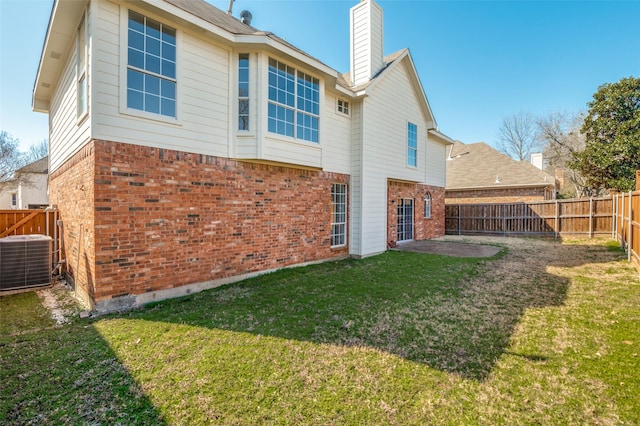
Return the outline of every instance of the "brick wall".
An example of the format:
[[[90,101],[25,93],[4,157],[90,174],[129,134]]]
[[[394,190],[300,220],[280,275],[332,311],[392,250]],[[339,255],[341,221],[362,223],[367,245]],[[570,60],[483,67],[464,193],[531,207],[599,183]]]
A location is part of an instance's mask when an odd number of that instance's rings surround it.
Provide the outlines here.
[[[348,175],[239,162],[215,157],[105,141],[93,141],[95,175],[93,192],[95,203],[82,208],[82,214],[66,212],[75,202],[65,198],[64,190],[56,192],[59,206],[70,222],[82,221],[95,213],[95,265],[90,266],[89,281],[93,281],[93,297],[96,302],[203,282],[348,255],[348,247],[330,248],[331,219],[331,183],[349,183]],[[59,172],[59,182],[75,181],[75,175],[68,175]]]
[[[444,188],[440,187],[418,184],[394,181],[388,181],[388,191],[387,236],[388,244],[392,245],[397,242],[397,200],[401,198],[414,200],[414,240],[422,240],[444,236],[445,232],[445,211]],[[431,193],[431,219],[424,218],[424,199],[427,193]]]
[[[494,203],[529,202],[538,201],[542,201],[553,198],[553,187],[534,187],[530,188],[514,188],[494,189],[455,191],[446,191],[446,204],[471,204]]]
[[[63,225],[62,230],[62,248],[61,259],[66,259],[64,267],[70,280],[76,288],[76,293],[88,306],[92,306],[92,300],[95,294],[95,278],[94,209],[94,143],[89,143],[61,167],[50,175],[50,201],[51,205],[57,205]]]

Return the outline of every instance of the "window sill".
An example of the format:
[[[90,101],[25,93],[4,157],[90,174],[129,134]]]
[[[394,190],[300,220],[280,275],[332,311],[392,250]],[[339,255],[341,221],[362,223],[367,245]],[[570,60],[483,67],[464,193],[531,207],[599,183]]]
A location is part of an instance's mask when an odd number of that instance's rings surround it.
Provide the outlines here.
[[[175,126],[182,126],[182,122],[176,118],[148,112],[129,108],[125,108],[120,111],[121,115],[122,114],[144,119],[158,122]]]

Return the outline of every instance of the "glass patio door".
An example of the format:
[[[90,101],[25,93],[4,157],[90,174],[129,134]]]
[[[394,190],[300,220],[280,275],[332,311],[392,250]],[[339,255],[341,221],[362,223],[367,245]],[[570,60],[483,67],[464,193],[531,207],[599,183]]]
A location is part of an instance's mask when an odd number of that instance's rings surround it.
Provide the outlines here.
[[[413,199],[399,199],[397,205],[397,238],[398,242],[413,240],[413,232],[414,224],[413,220],[414,214],[414,206]]]

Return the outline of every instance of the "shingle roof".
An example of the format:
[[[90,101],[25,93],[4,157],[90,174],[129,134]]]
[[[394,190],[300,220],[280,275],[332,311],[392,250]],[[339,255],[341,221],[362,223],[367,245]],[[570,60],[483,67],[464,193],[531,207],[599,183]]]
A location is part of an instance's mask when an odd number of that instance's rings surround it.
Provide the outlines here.
[[[482,142],[471,144],[467,144],[457,141],[449,149],[446,165],[446,190],[453,190],[528,186],[550,186],[555,185],[555,178],[525,161],[517,161],[497,151],[488,145]]]
[[[323,62],[295,46],[271,32],[263,31],[241,22],[240,20],[203,0],[163,0],[166,2],[206,21],[226,31],[235,35],[253,35],[266,36],[281,43],[310,58],[318,62],[323,63]]]
[[[243,23],[238,19],[232,16],[212,5],[202,0],[166,0],[164,1],[225,30],[233,34],[256,34],[261,32],[250,26]]]
[[[202,0],[164,0],[169,3],[222,29],[236,35],[260,35],[267,36],[301,53],[310,58],[322,63],[321,61],[271,32],[265,32],[243,23],[238,19],[232,16],[212,5]],[[350,72],[338,75],[337,83],[343,87],[357,91],[365,88],[385,69],[406,51],[406,49],[402,49],[389,55],[384,58],[385,66],[368,82],[357,87],[351,87]]]
[[[16,169],[16,173],[33,173],[48,174],[48,156],[43,158],[35,161],[17,170]]]

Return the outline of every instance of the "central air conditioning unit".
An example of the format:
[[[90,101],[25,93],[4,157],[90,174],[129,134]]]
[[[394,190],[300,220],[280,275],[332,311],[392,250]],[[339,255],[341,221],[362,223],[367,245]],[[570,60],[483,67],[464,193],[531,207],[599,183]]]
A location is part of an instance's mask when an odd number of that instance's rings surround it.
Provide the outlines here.
[[[0,291],[23,289],[49,285],[51,281],[51,263],[52,241],[51,237],[43,235],[20,235],[0,238]]]

